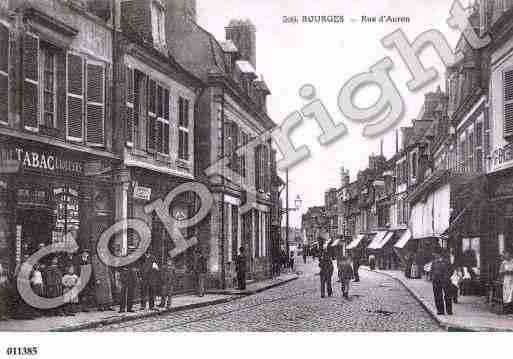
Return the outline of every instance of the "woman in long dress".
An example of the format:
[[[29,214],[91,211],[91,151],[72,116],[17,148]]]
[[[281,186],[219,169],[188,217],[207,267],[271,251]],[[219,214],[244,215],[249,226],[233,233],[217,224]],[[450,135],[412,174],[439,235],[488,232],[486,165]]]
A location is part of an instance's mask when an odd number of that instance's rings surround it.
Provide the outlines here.
[[[508,251],[504,253],[504,260],[501,265],[500,270],[500,274],[502,278],[503,282],[503,301],[505,308],[508,312],[512,312],[513,307],[513,259],[510,252]]]

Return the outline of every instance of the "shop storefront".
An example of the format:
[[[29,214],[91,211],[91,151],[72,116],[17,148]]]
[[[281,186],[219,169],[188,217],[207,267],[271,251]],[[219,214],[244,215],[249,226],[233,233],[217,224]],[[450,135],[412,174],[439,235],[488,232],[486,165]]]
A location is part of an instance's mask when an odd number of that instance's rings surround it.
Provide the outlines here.
[[[102,159],[86,154],[36,143],[10,141],[1,138],[0,155],[3,163],[18,163],[19,171],[0,174],[0,260],[13,273],[17,265],[25,258],[35,253],[43,246],[58,243],[76,243],[81,251],[86,249],[91,252],[93,259],[93,268],[97,280],[100,284],[97,290],[104,291],[107,297],[112,297],[111,281],[112,277],[110,271],[95,256],[96,242],[101,234],[113,221],[113,198],[111,174],[109,160]],[[93,174],[88,171],[92,166],[104,169]],[[61,252],[56,256],[64,256]]]
[[[145,206],[159,199],[165,199],[170,192],[179,186],[190,181],[186,179],[139,168],[130,168],[130,185],[127,193],[128,199],[128,214],[129,218],[143,219],[151,229],[151,244],[148,250],[156,259],[160,266],[164,265],[169,257],[169,253],[174,249],[173,241],[163,224],[155,212],[148,214],[144,211]],[[195,289],[194,263],[196,246],[192,246],[184,253],[174,258],[176,270],[175,292],[186,292]],[[178,221],[192,218],[197,212],[201,204],[198,197],[192,191],[179,195],[173,199],[171,204],[170,213],[174,219]],[[139,240],[137,233],[128,233],[128,253],[133,252],[138,248]],[[186,240],[196,236],[199,241],[197,228],[193,227],[181,230]],[[199,242],[200,248],[204,247],[204,243]]]

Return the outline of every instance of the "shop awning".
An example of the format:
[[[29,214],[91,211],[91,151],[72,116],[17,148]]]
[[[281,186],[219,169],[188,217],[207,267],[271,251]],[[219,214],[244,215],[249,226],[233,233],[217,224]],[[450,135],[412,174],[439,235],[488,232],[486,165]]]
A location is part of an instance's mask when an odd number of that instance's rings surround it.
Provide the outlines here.
[[[331,248],[332,247],[335,247],[341,245],[342,245],[343,241],[343,239],[341,238],[337,238],[339,239],[336,239],[330,243]]]
[[[384,232],[387,234],[378,242],[376,242],[376,238],[371,245],[374,244],[374,245],[372,248],[369,246],[370,249],[381,249],[393,238],[394,234],[393,230],[388,232]]]
[[[394,247],[401,249],[403,249],[411,239],[412,238],[412,234],[410,230],[408,228],[402,235]]]
[[[364,234],[360,234],[349,244],[347,248],[348,250],[357,248],[362,241],[365,237],[365,235]]]
[[[377,232],[374,238],[368,247],[368,249],[379,249],[383,247],[379,245],[386,237],[388,232],[386,231],[380,231],[378,232]]]

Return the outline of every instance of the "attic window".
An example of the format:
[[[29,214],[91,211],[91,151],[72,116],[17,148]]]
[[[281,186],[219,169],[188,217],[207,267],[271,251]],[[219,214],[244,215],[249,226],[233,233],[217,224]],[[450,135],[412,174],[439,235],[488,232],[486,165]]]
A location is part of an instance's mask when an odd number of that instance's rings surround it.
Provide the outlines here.
[[[165,29],[165,14],[163,6],[160,1],[154,0],[152,3],[151,13],[152,17],[152,30],[154,45],[160,48],[164,48],[166,46]]]

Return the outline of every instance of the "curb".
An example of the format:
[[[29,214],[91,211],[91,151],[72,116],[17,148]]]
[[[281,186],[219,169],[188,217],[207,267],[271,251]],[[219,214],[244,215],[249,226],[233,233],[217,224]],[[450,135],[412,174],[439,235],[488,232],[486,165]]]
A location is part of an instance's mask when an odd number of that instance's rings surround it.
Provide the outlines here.
[[[495,328],[493,327],[482,327],[454,324],[444,320],[437,315],[432,307],[414,290],[408,286],[400,279],[385,272],[381,271],[372,271],[364,267],[360,267],[365,271],[382,275],[387,277],[393,279],[401,284],[419,303],[425,310],[438,324],[442,329],[451,332],[513,332],[513,330]]]
[[[49,332],[68,332],[81,331],[95,328],[101,326],[117,324],[142,319],[164,315],[179,312],[186,310],[195,309],[212,305],[223,304],[237,299],[239,298],[235,297],[223,298],[207,302],[189,304],[174,308],[145,313],[138,315],[110,318],[92,322],[73,326],[68,326],[49,330]]]
[[[219,291],[208,291],[207,289],[207,294],[225,295],[229,295],[246,296],[253,295],[264,291],[270,289],[283,285],[295,280],[299,279],[299,275],[295,275],[297,276],[278,282],[274,283],[264,287],[258,288],[253,290],[235,291],[226,290],[226,291],[221,290]]]
[[[218,292],[214,293],[207,291],[207,294],[230,295],[228,298],[222,298],[206,302],[189,304],[170,309],[161,310],[153,312],[142,313],[137,315],[110,318],[73,326],[68,326],[49,330],[49,332],[71,332],[87,330],[102,326],[124,323],[131,321],[164,315],[209,306],[227,303],[241,298],[247,296],[262,292],[268,289],[274,288],[283,285],[299,278],[299,274],[295,277],[272,284],[268,286],[239,293],[225,292],[227,293]]]

